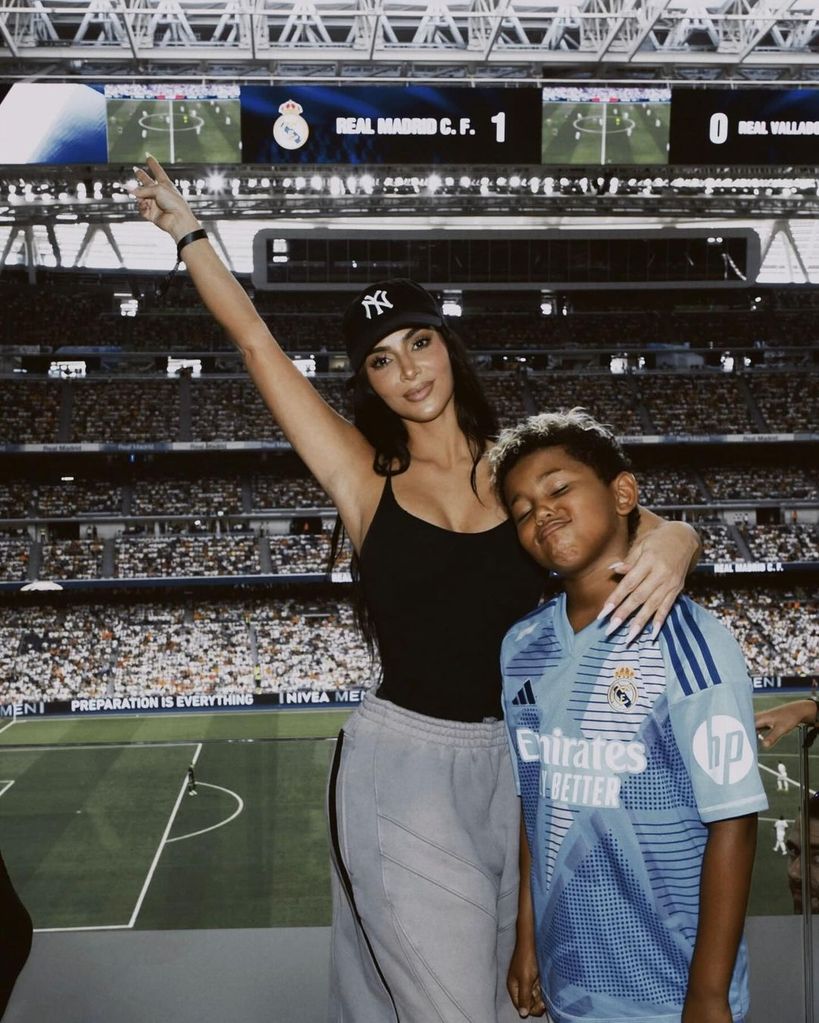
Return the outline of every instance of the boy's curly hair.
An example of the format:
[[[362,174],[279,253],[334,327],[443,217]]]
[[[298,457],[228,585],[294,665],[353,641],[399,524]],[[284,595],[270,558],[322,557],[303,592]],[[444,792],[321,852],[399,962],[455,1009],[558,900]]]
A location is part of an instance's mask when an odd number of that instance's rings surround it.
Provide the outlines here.
[[[504,485],[508,473],[526,455],[548,447],[563,447],[572,458],[590,467],[603,482],[608,484],[622,472],[631,472],[631,464],[611,429],[595,419],[582,406],[531,416],[514,426],[503,430],[488,455],[491,482],[499,501],[509,510],[505,500]],[[633,536],[639,522],[639,509],[635,508],[628,516],[628,537]]]

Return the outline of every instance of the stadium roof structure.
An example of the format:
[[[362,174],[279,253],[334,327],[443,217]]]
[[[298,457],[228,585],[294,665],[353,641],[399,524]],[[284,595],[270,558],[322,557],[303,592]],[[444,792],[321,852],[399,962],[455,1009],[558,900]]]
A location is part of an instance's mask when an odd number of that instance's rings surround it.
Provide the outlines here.
[[[543,81],[552,78],[590,77],[674,80],[819,80],[819,14],[815,0],[290,0],[88,0],[0,0],[0,78],[92,80],[120,76],[134,82],[173,74],[174,80],[210,78],[268,81],[376,79],[395,82],[442,79]]]
[[[130,274],[166,272],[174,265],[175,253],[171,240],[143,221],[123,220],[119,222],[0,225],[0,273],[4,266],[51,269],[116,271]],[[758,236],[760,255],[759,272],[754,283],[767,286],[794,285],[819,286],[819,219],[755,219],[732,221],[729,229],[749,229]],[[505,235],[558,227],[566,238],[572,231],[596,229],[610,233],[620,231],[644,231],[647,238],[662,232],[690,229],[714,231],[713,241],[721,244],[725,222],[718,219],[637,217],[615,220],[606,217],[590,218],[581,223],[557,218],[550,220],[522,216],[505,224]],[[266,229],[281,230],[286,237],[311,236],[312,225],[297,217],[264,221],[241,218],[208,220],[208,231],[213,243],[233,273],[250,274],[253,268],[253,240],[257,232]],[[391,218],[391,230],[446,237],[447,230],[442,224],[433,231],[426,222],[406,216]],[[483,238],[497,226],[491,216],[470,218],[470,229]],[[343,217],[325,220],[325,228],[342,236],[351,229],[351,222]],[[356,230],[383,229],[383,219],[358,217],[354,222]],[[728,260],[725,274],[745,280]],[[326,284],[306,285],[306,290],[326,290]]]

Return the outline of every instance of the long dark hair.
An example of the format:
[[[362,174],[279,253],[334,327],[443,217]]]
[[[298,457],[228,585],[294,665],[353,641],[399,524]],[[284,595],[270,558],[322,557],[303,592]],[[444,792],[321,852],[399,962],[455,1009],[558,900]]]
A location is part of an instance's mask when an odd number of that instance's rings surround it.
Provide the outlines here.
[[[405,473],[411,462],[406,424],[375,392],[369,384],[365,365],[346,382],[352,392],[353,422],[374,448],[373,470],[380,476],[389,477]],[[449,355],[453,378],[453,397],[458,425],[465,437],[472,457],[471,486],[477,497],[477,467],[489,441],[496,437],[498,430],[496,417],[483,391],[463,341],[447,324],[438,329]],[[353,551],[350,568],[353,584],[353,605],[355,619],[372,657],[376,653],[377,641],[373,619],[365,602],[360,581],[358,554]],[[337,518],[332,536],[328,571],[332,571],[339,557],[346,535],[341,519]]]

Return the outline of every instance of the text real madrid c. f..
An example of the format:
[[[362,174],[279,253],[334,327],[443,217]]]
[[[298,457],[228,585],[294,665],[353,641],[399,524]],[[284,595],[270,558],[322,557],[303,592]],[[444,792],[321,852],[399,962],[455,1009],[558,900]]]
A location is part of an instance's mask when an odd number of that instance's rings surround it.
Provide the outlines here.
[[[471,133],[471,123],[469,118],[459,118],[456,123],[452,118],[418,117],[336,117],[336,135],[463,135]]]

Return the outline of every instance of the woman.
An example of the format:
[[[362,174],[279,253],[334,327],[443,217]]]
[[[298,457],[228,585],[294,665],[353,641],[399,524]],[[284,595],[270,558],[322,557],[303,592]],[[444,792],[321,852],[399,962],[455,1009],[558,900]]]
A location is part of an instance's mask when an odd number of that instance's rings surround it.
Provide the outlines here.
[[[158,163],[151,157],[135,191],[141,215],[172,235],[204,302],[233,339],[272,414],[302,459],[333,500],[357,558],[366,627],[377,640],[384,677],[377,695],[369,695],[340,735],[331,775],[328,802],[335,871],[330,1017],[338,1023],[494,1022],[518,1019],[504,988],[516,917],[518,810],[500,711],[499,643],[507,628],[537,603],[544,581],[516,544],[514,529],[491,492],[485,454],[495,432],[494,419],[460,343],[450,332],[433,297],[411,281],[387,281],[364,290],[350,305],[344,319],[345,342],[354,372],[355,427],[328,406],[275,342],[245,294],[200,233],[199,224]],[[665,619],[698,546],[693,529],[646,514],[630,565],[612,566],[625,577],[605,609],[615,629],[636,610],[632,631]]]

